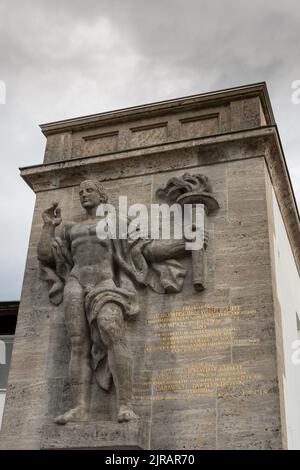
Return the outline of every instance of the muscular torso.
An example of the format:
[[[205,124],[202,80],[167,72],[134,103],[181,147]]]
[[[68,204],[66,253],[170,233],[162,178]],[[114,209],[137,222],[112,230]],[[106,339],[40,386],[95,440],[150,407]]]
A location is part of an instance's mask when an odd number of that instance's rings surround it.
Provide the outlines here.
[[[96,230],[97,221],[94,222],[90,221],[90,222],[74,224],[68,229],[68,235],[73,261],[79,276],[79,280],[83,286],[89,284],[96,285],[107,279],[113,279],[113,258],[111,248],[111,243],[109,239],[101,240],[97,237]]]

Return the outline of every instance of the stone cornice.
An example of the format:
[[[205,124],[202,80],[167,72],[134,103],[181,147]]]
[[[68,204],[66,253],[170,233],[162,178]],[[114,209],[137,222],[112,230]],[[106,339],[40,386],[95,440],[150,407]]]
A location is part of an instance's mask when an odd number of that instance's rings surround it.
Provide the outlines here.
[[[41,191],[35,185],[36,177],[40,177],[51,174],[54,175],[57,173],[75,171],[79,168],[87,166],[92,167],[99,167],[105,163],[114,162],[140,157],[146,157],[155,154],[167,153],[176,150],[203,148],[208,146],[222,144],[230,142],[253,139],[273,135],[275,126],[264,126],[253,129],[242,130],[221,134],[182,140],[158,144],[145,147],[134,148],[125,150],[100,154],[98,155],[59,161],[23,167],[20,168],[21,176],[35,192]],[[76,181],[70,186],[77,186]],[[43,190],[52,189],[44,187]],[[207,164],[213,163],[211,160]],[[117,175],[115,179],[120,179]]]
[[[259,96],[265,116],[267,125],[271,125],[275,123],[272,109],[267,89],[265,82],[248,85],[185,97],[158,102],[107,112],[43,124],[40,126],[43,133],[46,136],[53,134],[65,132],[74,132],[86,129],[98,127],[102,125],[116,124],[121,122],[139,120],[145,118],[153,117],[190,110],[216,106],[236,100]]]
[[[140,159],[146,160],[157,155],[171,155],[175,152],[189,152],[194,154],[195,159],[189,163],[183,162],[181,169],[185,169],[229,161],[260,157],[264,157],[274,188],[293,251],[298,269],[300,274],[300,224],[299,215],[277,128],[273,125],[242,131],[238,131],[224,134],[157,145],[140,149],[134,149],[97,156],[74,159],[22,168],[21,175],[31,188],[36,192],[77,185],[89,174],[99,171],[105,166],[120,165],[130,159],[135,159],[138,163]],[[160,167],[152,170],[137,170],[132,174],[128,171],[124,177],[133,177],[160,172]],[[120,179],[121,175],[117,175],[109,180]],[[108,179],[103,176],[102,181],[107,181]],[[257,145],[259,141],[262,145]]]

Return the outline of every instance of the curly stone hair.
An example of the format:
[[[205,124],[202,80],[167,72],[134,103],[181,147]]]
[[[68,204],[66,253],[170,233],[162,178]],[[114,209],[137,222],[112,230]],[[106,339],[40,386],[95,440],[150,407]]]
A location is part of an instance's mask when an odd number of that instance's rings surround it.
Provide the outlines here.
[[[105,203],[108,201],[108,197],[106,192],[103,186],[98,180],[94,179],[88,179],[81,182],[80,187],[84,184],[90,184],[94,186],[100,195],[103,199]]]

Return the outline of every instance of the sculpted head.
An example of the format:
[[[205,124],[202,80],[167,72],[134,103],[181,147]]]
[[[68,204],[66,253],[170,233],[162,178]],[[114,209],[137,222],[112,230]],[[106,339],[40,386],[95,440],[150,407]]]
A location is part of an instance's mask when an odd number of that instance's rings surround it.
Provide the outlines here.
[[[84,180],[80,185],[79,192],[80,202],[83,208],[87,210],[97,207],[102,203],[107,203],[107,195],[101,183],[96,180]]]

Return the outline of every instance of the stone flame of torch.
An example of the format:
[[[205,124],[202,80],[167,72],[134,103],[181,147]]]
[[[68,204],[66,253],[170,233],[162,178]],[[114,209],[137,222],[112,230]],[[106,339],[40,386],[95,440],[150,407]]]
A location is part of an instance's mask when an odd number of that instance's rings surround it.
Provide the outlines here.
[[[171,178],[167,183],[165,187],[157,190],[156,195],[171,204],[176,203],[180,204],[183,210],[185,204],[192,204],[192,232],[202,228],[204,237],[205,237],[207,222],[206,217],[218,209],[219,205],[212,193],[212,189],[207,176],[200,174],[193,175],[186,173],[180,177]],[[193,283],[195,290],[200,291],[204,290],[206,286],[206,254],[207,242],[204,238],[203,246],[197,250],[192,250]],[[202,204],[204,207],[204,227],[197,227],[193,221],[196,221],[196,204]]]

